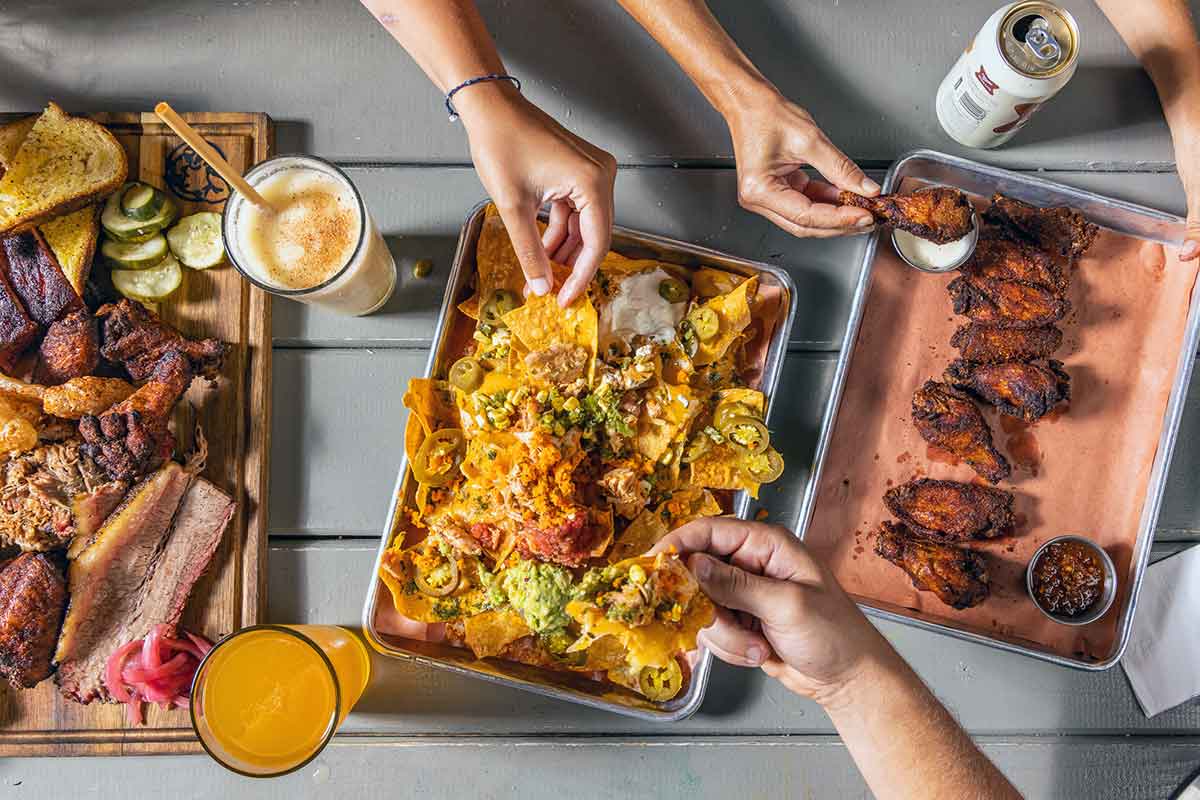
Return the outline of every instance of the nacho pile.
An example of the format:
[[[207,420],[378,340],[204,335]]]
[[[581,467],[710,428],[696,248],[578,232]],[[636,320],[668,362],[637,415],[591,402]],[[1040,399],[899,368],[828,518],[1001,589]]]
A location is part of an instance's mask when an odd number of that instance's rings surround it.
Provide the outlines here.
[[[413,379],[403,400],[410,413],[404,443],[417,489],[406,495],[403,517],[381,569],[399,614],[419,622],[444,623],[448,640],[470,648],[478,658],[496,657],[587,674],[660,702],[678,695],[688,680],[686,653],[696,647],[696,633],[713,620],[714,609],[676,555],[642,555],[671,530],[696,518],[728,513],[735,489],[757,496],[759,486],[779,477],[784,465],[763,422],[766,399],[739,376],[758,374],[746,352],[758,328],[750,323],[758,280],[708,268],[693,271],[671,264],[608,253],[585,297],[562,309],[553,296],[524,298],[521,269],[499,215],[489,206],[478,245],[474,292],[458,304],[465,345],[430,379]]]

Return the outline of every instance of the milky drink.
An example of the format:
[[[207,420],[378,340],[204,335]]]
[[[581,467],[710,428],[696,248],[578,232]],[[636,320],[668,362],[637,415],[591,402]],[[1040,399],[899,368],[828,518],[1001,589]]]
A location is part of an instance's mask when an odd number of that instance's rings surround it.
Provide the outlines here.
[[[275,210],[263,209],[237,194],[230,202],[226,218],[226,242],[233,262],[243,274],[270,292],[352,315],[368,314],[382,306],[391,295],[396,283],[395,263],[352,183],[335,167],[313,158],[288,156],[267,161],[245,176]]]

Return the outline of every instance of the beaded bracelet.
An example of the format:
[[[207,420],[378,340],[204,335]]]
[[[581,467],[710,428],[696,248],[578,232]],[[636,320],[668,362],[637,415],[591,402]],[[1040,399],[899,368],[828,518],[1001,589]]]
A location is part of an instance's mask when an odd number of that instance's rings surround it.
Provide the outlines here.
[[[459,91],[473,85],[484,82],[504,80],[511,81],[519,92],[521,88],[521,82],[516,77],[506,74],[493,73],[468,79],[453,88],[446,94],[445,105],[451,122],[457,121],[459,116],[452,103],[453,96]]]

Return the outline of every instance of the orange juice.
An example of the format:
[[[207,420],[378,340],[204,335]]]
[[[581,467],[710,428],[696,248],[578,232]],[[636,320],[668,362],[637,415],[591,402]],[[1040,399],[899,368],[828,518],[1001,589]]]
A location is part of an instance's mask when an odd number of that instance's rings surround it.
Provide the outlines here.
[[[350,631],[332,626],[258,626],[235,633],[218,644],[199,669],[192,689],[192,719],[204,746],[222,764],[244,774],[260,776],[281,774],[300,767],[320,751],[360,697],[369,676],[369,659],[362,643]]]

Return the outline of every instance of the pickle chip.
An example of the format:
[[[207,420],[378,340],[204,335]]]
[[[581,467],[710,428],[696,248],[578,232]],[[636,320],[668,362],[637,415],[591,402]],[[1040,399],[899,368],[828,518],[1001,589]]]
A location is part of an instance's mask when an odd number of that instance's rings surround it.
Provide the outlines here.
[[[166,300],[178,290],[182,283],[182,270],[175,256],[168,255],[155,266],[144,269],[112,269],[111,276],[114,288],[127,298],[146,303],[154,303]]]

